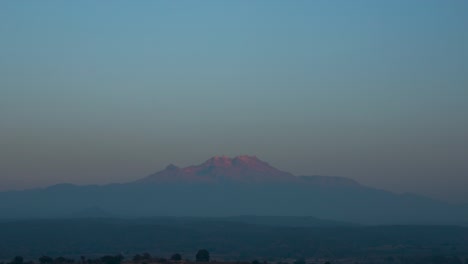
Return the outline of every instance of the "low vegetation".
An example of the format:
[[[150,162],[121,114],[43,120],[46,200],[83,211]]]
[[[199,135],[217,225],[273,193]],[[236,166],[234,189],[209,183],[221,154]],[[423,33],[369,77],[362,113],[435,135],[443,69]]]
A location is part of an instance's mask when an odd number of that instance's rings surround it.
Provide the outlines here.
[[[420,256],[404,257],[393,257],[391,256],[379,259],[375,258],[360,260],[351,258],[328,260],[307,259],[302,258],[288,261],[283,260],[274,262],[269,262],[265,260],[261,261],[256,259],[250,262],[210,260],[210,253],[204,249],[200,249],[195,256],[195,260],[184,259],[180,253],[174,253],[170,258],[158,257],[154,257],[147,253],[126,257],[121,254],[113,255],[108,255],[92,258],[81,256],[77,259],[64,257],[58,257],[42,256],[35,260],[31,260],[25,261],[22,256],[15,256],[10,262],[0,262],[0,264],[193,264],[210,262],[212,264],[323,264],[368,264],[372,263],[377,264],[381,263],[384,264],[468,264],[468,258],[463,262],[461,258],[454,256],[436,256],[424,257]]]

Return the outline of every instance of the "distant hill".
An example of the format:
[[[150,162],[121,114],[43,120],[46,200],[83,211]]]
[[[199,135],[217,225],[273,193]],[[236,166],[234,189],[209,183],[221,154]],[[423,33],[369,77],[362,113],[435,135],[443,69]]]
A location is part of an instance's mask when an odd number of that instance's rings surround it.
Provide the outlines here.
[[[112,218],[113,216],[112,214],[106,211],[99,207],[90,207],[82,210],[80,210],[69,215],[67,218]]]
[[[221,218],[219,219],[226,221],[238,222],[243,223],[268,226],[287,227],[328,227],[351,226],[358,226],[355,224],[346,222],[342,222],[330,220],[319,219],[314,217],[306,216],[262,216],[246,215],[241,216],[237,216]]]
[[[80,186],[68,184],[55,185],[48,188],[5,192],[0,193],[0,218],[47,218],[68,217],[79,214],[91,217],[113,216],[122,217],[187,216],[222,217],[245,215],[268,216],[312,216],[323,219],[330,219],[340,222],[349,222],[363,224],[468,224],[468,211],[465,206],[454,205],[415,195],[401,195],[364,186],[353,180],[340,177],[316,176],[296,176],[279,170],[256,157],[248,156],[239,156],[234,158],[222,157],[214,157],[199,165],[180,168],[172,164],[163,170],[134,182],[119,184]]]

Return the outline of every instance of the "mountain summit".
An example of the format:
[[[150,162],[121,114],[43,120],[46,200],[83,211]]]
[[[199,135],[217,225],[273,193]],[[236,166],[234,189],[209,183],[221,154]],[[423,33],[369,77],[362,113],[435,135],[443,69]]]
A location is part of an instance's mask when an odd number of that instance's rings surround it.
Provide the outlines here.
[[[241,182],[245,183],[252,182],[296,182],[299,178],[289,173],[277,169],[271,166],[266,162],[259,159],[255,156],[242,155],[232,158],[225,156],[215,156],[209,159],[200,165],[196,165],[180,168],[174,165],[170,164],[164,170],[151,175],[138,182],[176,182],[180,181],[197,182]]]
[[[148,176],[136,182],[139,183],[203,183],[219,183],[223,182],[250,183],[299,183],[307,185],[336,186],[360,186],[359,183],[351,179],[342,177],[322,176],[317,175],[311,176],[296,176],[290,173],[282,171],[273,167],[266,162],[261,160],[255,156],[243,155],[232,158],[225,156],[215,156],[198,165],[194,165],[183,168],[180,168],[172,164],[169,165],[163,170]]]

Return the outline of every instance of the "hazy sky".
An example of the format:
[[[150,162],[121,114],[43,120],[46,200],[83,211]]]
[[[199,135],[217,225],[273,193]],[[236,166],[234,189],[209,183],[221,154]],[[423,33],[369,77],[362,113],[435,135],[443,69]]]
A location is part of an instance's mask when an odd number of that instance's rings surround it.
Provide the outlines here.
[[[368,185],[399,192],[413,192],[452,201],[468,202],[468,1],[447,0],[395,1],[45,1],[13,1],[0,1],[0,190],[36,187],[65,182],[81,184],[119,182],[138,179],[173,163],[183,166],[200,163],[214,155],[253,154],[281,169],[303,175],[321,174],[350,177]]]

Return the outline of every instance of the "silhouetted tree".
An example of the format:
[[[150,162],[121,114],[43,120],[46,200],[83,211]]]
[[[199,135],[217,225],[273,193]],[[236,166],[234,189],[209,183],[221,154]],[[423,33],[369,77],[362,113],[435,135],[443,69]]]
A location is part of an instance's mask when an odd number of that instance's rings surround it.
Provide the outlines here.
[[[120,255],[113,256],[108,255],[106,256],[101,257],[101,261],[105,264],[121,264],[122,261],[124,256]]]
[[[254,260],[250,263],[253,264],[259,264],[261,263],[257,260]]]
[[[182,260],[182,256],[178,253],[176,253],[172,255],[171,258],[172,261],[178,261]]]
[[[52,261],[57,264],[61,264],[74,263],[74,261],[75,260],[71,259],[61,256],[58,257],[54,259],[56,260]]]
[[[298,259],[293,263],[296,264],[306,264],[306,263],[305,259],[301,258],[299,259]]]
[[[148,253],[147,252],[143,254],[142,259],[145,260],[151,260],[152,258],[152,256]]]
[[[139,254],[138,254],[134,256],[132,260],[134,261],[132,262],[139,262],[144,258]]]
[[[11,260],[10,264],[23,264],[24,262],[24,260],[22,256],[17,256],[15,257],[14,257],[12,261]]]
[[[48,264],[53,263],[53,259],[51,257],[47,256],[43,256],[38,259],[41,264]]]
[[[209,252],[205,249],[202,249],[198,251],[196,255],[196,261],[199,262],[209,262],[210,258],[210,256]]]

